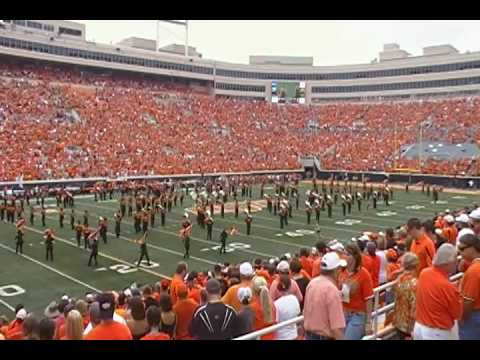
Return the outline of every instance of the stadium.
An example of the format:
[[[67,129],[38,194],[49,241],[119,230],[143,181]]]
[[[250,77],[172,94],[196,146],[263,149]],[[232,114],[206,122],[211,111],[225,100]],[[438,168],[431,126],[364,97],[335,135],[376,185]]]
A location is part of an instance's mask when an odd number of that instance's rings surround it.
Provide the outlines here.
[[[451,45],[425,46],[422,56],[412,56],[396,44],[385,44],[376,61],[358,65],[314,66],[312,57],[288,56],[251,56],[247,65],[206,59],[187,43],[159,48],[158,41],[130,36],[114,45],[87,41],[85,24],[56,20],[4,20],[0,22],[0,235],[0,338],[9,340],[30,339],[117,339],[263,339],[267,340],[384,339],[480,339],[480,269],[479,146],[480,84],[480,52],[461,53]],[[169,21],[187,27],[189,22]]]

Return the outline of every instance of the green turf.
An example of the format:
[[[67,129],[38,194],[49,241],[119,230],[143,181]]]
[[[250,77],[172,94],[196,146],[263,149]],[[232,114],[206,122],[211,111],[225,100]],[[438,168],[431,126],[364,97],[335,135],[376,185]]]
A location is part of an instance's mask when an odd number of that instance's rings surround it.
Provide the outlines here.
[[[117,240],[114,235],[113,213],[118,209],[118,201],[94,202],[92,198],[82,198],[75,201],[76,216],[83,220],[83,210],[89,210],[91,224],[96,224],[99,216],[107,216],[109,220],[108,244],[99,244],[99,267],[87,267],[89,253],[76,245],[75,234],[70,228],[69,219],[70,209],[66,210],[64,229],[59,229],[58,214],[47,215],[47,226],[53,227],[60,240],[56,242],[54,252],[55,262],[46,262],[42,234],[44,229],[37,214],[33,228],[28,224],[24,247],[25,258],[15,255],[15,227],[10,224],[0,223],[0,287],[15,284],[24,289],[25,293],[13,296],[2,296],[0,291],[0,313],[12,315],[7,305],[12,307],[21,302],[30,310],[40,314],[52,299],[58,299],[64,292],[75,297],[93,289],[100,290],[121,289],[135,281],[141,284],[150,283],[173,274],[176,264],[183,259],[183,247],[178,235],[179,226],[184,209],[192,205],[192,200],[186,199],[181,209],[179,203],[167,214],[165,227],[160,227],[160,216],[156,215],[156,222],[148,243],[151,260],[155,263],[151,268],[135,267],[139,254],[139,248],[133,241],[138,236],[134,234],[133,218],[125,218],[122,223],[122,236]],[[191,215],[193,230],[191,245],[191,258],[187,260],[190,269],[209,270],[218,262],[234,262],[279,256],[288,252],[294,255],[302,246],[311,247],[318,238],[317,234],[301,234],[297,230],[315,230],[313,213],[311,226],[306,224],[306,215],[304,210],[305,192],[311,185],[302,184],[299,189],[301,206],[297,212],[294,202],[293,217],[286,228],[281,231],[279,219],[265,209],[253,214],[252,234],[246,237],[243,209],[240,209],[239,219],[235,219],[233,214],[225,214],[225,220],[216,213],[212,241],[206,241],[206,231],[196,225],[195,215]],[[395,190],[392,205],[388,208],[380,201],[377,209],[366,210],[366,200],[362,205],[362,213],[358,212],[355,204],[350,215],[343,217],[340,204],[334,207],[333,218],[328,220],[326,211],[321,213],[321,237],[346,241],[363,231],[380,230],[401,225],[410,217],[427,218],[440,211],[459,208],[480,201],[478,196],[449,193],[440,193],[440,204],[433,204],[432,199],[419,192],[412,191],[408,194],[401,190]],[[221,255],[213,248],[219,245],[218,238],[223,226],[237,225],[241,233],[228,239],[230,246],[228,254]],[[353,225],[337,224],[346,219],[361,221]],[[381,211],[391,211],[390,216],[377,216]],[[406,209],[412,205],[425,206],[419,209]],[[255,188],[253,198],[259,198],[259,189]],[[299,235],[290,237],[287,232]],[[265,194],[274,192],[266,189]]]

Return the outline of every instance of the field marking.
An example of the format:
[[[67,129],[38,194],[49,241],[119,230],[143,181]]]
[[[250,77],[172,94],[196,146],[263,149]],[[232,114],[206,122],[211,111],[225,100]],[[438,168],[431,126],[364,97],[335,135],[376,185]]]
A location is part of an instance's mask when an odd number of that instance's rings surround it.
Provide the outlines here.
[[[169,276],[146,269],[142,267],[137,268],[135,264],[129,262],[110,255],[104,253],[99,251],[98,255],[106,258],[112,260],[116,261],[145,272],[150,274],[171,280]],[[59,241],[69,245],[75,248],[84,252],[89,252],[89,249],[79,248],[78,245],[58,236],[55,236],[55,239]],[[44,232],[27,226],[24,227],[33,232],[43,235]]]
[[[276,255],[268,254],[251,250],[243,249],[237,249],[240,251],[262,256],[270,258],[275,256]],[[209,244],[218,245],[218,242],[209,241],[205,240],[192,236],[191,235],[190,239],[196,241]],[[175,236],[178,237],[178,234],[173,232],[162,230],[157,229],[159,228],[151,228],[151,230],[156,231],[160,233],[170,234]],[[107,210],[112,210],[111,208],[107,208],[89,204],[83,203],[82,202],[83,205],[91,207],[96,208]],[[134,223],[130,222],[126,222],[126,221],[123,223],[131,225]],[[220,230],[214,229],[216,230],[214,231],[222,231]],[[92,212],[95,214],[100,215],[97,213]]]
[[[102,291],[82,281],[71,276],[60,271],[29,256],[24,254],[16,254],[14,249],[1,243],[0,242],[0,247],[18,256],[20,256],[28,260],[49,270],[56,273],[61,276],[78,284],[88,288],[95,291],[96,292],[100,292]]]
[[[4,305],[6,308],[15,313],[15,308],[4,301],[0,299],[0,304]]]

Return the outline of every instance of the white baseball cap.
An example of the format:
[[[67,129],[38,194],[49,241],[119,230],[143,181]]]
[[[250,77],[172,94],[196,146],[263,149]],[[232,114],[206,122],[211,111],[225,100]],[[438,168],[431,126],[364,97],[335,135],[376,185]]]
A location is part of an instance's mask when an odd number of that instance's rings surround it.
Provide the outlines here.
[[[344,267],[348,264],[347,263],[344,259],[340,259],[340,258],[336,252],[329,252],[322,257],[321,264],[321,269],[324,270],[333,270],[339,267]]]
[[[458,246],[459,240],[463,235],[470,234],[474,235],[474,231],[472,229],[468,228],[463,228],[458,232],[456,240]]]
[[[330,250],[335,251],[344,251],[344,247],[342,243],[335,239],[327,244],[327,246]]]
[[[473,210],[469,215],[470,220],[480,220],[480,208],[476,208],[478,209]]]
[[[468,223],[469,221],[469,216],[465,214],[462,214],[455,218],[456,223],[457,222],[464,223]]]
[[[444,219],[447,223],[454,223],[455,221],[454,217],[453,216],[449,214],[449,215],[444,216],[443,220]]]
[[[23,320],[27,317],[27,313],[25,309],[24,310],[23,308],[19,310],[16,314],[16,318],[22,320]]]
[[[241,275],[245,276],[249,276],[253,275],[254,271],[252,266],[250,263],[246,262],[245,262],[241,264],[239,270]]]
[[[252,299],[253,295],[250,287],[242,287],[238,289],[237,293],[237,297],[240,302],[243,302],[244,299],[248,299],[249,301]]]
[[[287,261],[283,260],[277,266],[277,271],[282,272],[288,272],[290,270],[289,263]]]

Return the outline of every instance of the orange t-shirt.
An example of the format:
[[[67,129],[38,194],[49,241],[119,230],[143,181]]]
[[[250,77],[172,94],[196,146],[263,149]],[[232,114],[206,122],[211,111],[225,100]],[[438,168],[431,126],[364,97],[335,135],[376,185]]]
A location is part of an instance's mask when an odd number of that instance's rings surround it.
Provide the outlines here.
[[[23,340],[24,336],[23,335],[23,321],[21,322],[14,320],[8,327],[6,331],[5,336],[7,340]]]
[[[312,265],[312,278],[316,277],[316,276],[320,275],[321,271],[321,266],[322,256],[320,256],[316,259],[315,259]]]
[[[224,295],[221,300],[223,303],[231,306],[238,312],[239,312],[241,308],[241,304],[239,300],[238,299],[237,293],[239,288],[242,287],[251,287],[251,281],[249,280],[245,281],[245,280],[238,284],[230,287]]]
[[[140,340],[170,340],[170,336],[169,335],[165,333],[160,332],[157,334],[152,335],[148,334],[141,338]]]
[[[251,303],[251,307],[254,312],[255,316],[254,325],[255,331],[271,326],[275,324],[276,314],[276,309],[272,301],[272,322],[267,323],[264,319],[263,312],[260,300],[258,297],[254,297]],[[262,340],[275,340],[275,332],[272,333],[268,334],[261,337]]]
[[[432,261],[435,254],[435,247],[433,242],[426,234],[422,234],[420,239],[413,240],[411,246],[410,251],[414,253],[418,256],[419,260],[419,265],[418,272],[419,274],[424,269],[432,266]]]
[[[396,262],[389,262],[387,265],[387,281],[390,282],[395,280],[398,275],[394,275],[394,272],[400,269],[401,267],[400,263]]]
[[[264,277],[268,284],[271,284],[272,279],[268,271],[264,269],[260,269],[262,270],[256,270],[256,275],[259,276]]]
[[[188,299],[179,300],[173,308],[177,318],[176,332],[175,337],[176,340],[182,340],[191,339],[189,332],[189,327],[195,311],[198,307],[198,303],[190,298],[186,298]]]
[[[172,304],[174,304],[176,303],[178,299],[177,290],[179,286],[184,285],[184,281],[180,274],[174,274],[173,278],[170,285],[170,295],[171,293]]]
[[[201,301],[201,294],[200,296],[201,291],[201,287],[197,286],[195,286],[193,287],[188,289],[188,298],[193,299],[198,305]]]
[[[480,310],[480,262],[478,258],[476,261],[473,261],[464,274],[463,278],[460,285],[461,293],[464,299],[474,301],[473,310]]]
[[[309,257],[301,256],[299,260],[301,264],[303,269],[308,273],[311,278],[312,275],[312,269],[313,263],[312,259],[308,258]]]
[[[362,254],[362,266],[370,273],[372,280],[372,284],[374,288],[378,286],[379,284],[379,277],[381,261],[379,256],[378,255],[372,256],[368,254]]]
[[[117,322],[112,320],[107,323],[102,323],[94,328],[85,336],[85,340],[132,340],[132,335],[127,325],[123,324]]]
[[[373,297],[373,288],[371,276],[369,272],[362,266],[357,272],[350,275],[348,271],[344,271],[339,274],[339,280],[341,284],[345,283],[350,284],[350,298],[348,303],[344,302],[343,303],[344,308],[347,310],[359,312],[366,312],[366,303],[369,298]]]
[[[447,239],[450,244],[455,245],[456,245],[456,240],[458,233],[458,231],[456,227],[454,226],[445,226],[442,231],[442,235]]]
[[[448,274],[436,267],[431,267],[422,271],[418,279],[416,297],[416,321],[426,326],[441,329],[450,330],[454,325],[454,320],[460,319],[463,307],[461,296],[457,288],[449,281]]]

